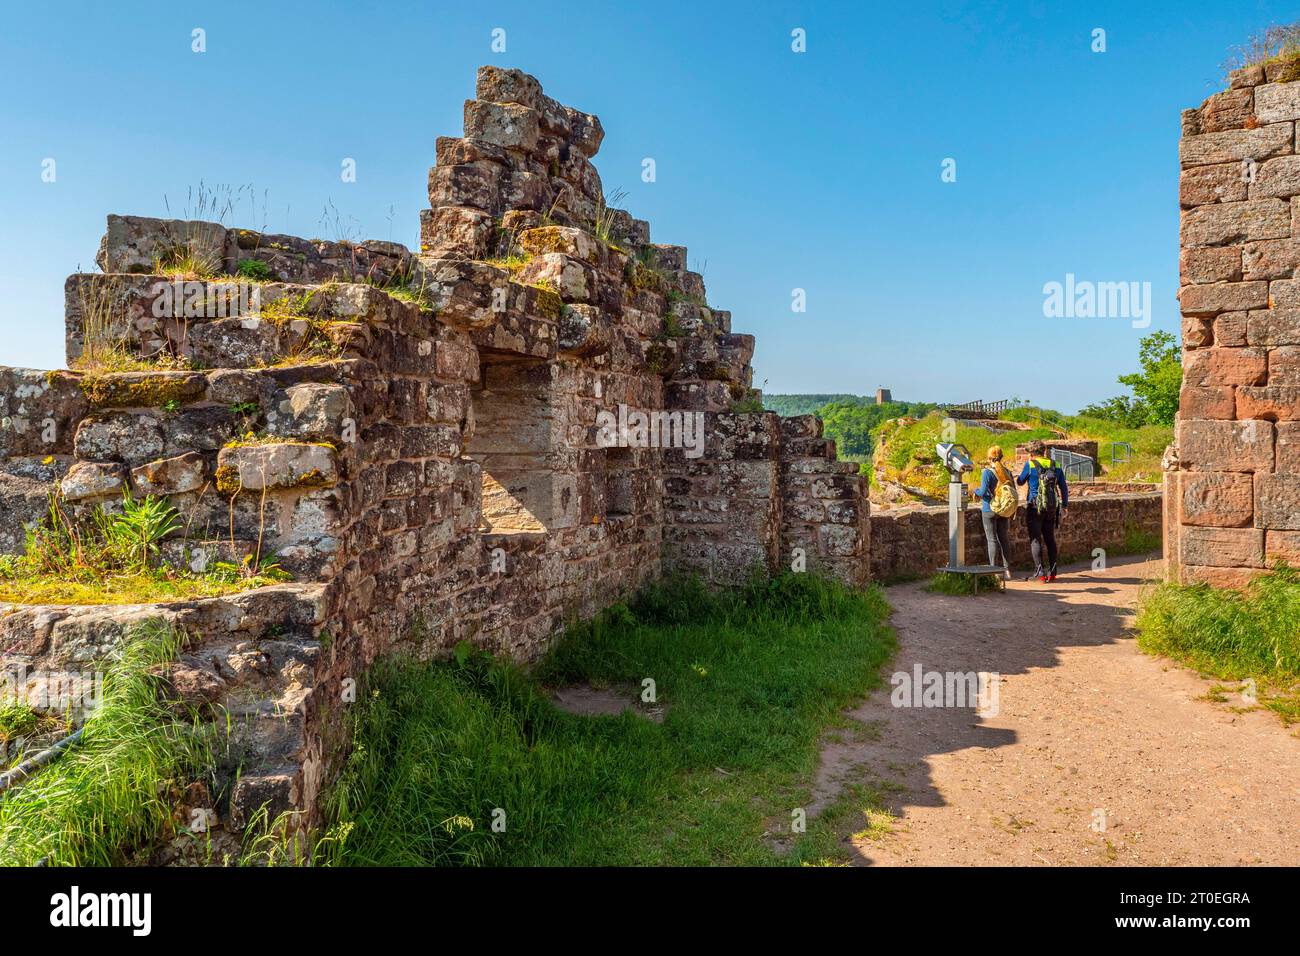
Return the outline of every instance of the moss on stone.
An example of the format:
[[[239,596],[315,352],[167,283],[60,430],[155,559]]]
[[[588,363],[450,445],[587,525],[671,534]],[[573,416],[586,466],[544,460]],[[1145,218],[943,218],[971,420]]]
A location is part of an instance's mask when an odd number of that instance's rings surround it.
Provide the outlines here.
[[[536,307],[539,314],[558,322],[561,317],[564,304],[562,298],[555,290],[539,285],[535,285],[536,297]]]
[[[243,487],[240,479],[238,469],[231,465],[220,465],[216,470],[214,476],[214,484],[218,491],[225,494],[235,494]]]
[[[647,369],[654,374],[663,374],[671,368],[675,357],[673,349],[663,343],[653,342],[645,350],[645,358]]]
[[[143,378],[88,374],[82,377],[78,383],[91,405],[101,408],[168,408],[177,409],[188,401],[198,398],[203,392],[202,381],[187,377],[174,377],[161,374],[148,376]]]

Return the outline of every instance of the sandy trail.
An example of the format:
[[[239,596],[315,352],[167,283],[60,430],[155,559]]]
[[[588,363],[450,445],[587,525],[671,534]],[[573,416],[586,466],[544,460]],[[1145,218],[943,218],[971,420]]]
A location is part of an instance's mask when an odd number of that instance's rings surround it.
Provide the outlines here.
[[[886,687],[852,712],[878,739],[826,744],[818,777],[814,811],[853,781],[884,785],[885,804],[897,817],[889,834],[850,841],[858,863],[888,865],[1081,865],[1300,864],[1300,734],[1268,710],[1236,711],[1244,702],[1216,703],[1203,699],[1212,684],[1172,662],[1139,653],[1129,626],[1141,586],[1160,573],[1160,561],[1129,560],[1095,572],[1084,564],[1050,585],[1014,581],[1004,594],[962,598],[926,593],[918,583],[888,589],[901,649],[887,673],[924,670],[999,673],[997,715],[979,716],[972,707],[893,707]]]

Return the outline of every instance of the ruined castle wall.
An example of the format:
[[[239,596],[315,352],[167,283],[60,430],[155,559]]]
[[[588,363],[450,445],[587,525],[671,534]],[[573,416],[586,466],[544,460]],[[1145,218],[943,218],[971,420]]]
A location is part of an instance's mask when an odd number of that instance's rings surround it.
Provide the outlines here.
[[[346,692],[378,656],[399,652],[434,658],[463,641],[520,659],[534,658],[567,621],[592,615],[668,571],[694,571],[722,584],[795,566],[860,583],[869,576],[866,485],[855,464],[838,463],[816,420],[764,413],[752,384],[753,336],[732,333],[730,313],[709,306],[702,277],[688,267],[685,247],[651,243],[648,224],[606,205],[592,159],[604,134],[597,118],[555,102],[527,75],[485,67],[465,111],[464,137],[438,139],[418,253],[391,244],[304,240],[203,223],[111,216],[98,258],[105,274],[72,276],[65,289],[68,372],[0,371],[0,496],[3,551],[21,551],[21,525],[38,519],[53,488],[73,513],[116,506],[124,491],[168,497],[183,519],[161,554],[175,566],[197,569],[216,561],[273,560],[296,579],[287,589],[311,611],[278,606],[272,588],[203,604],[203,614],[154,605],[155,614],[191,626],[194,642],[176,668],[178,692],[207,703],[247,702],[247,681],[266,679],[267,709],[285,718],[281,734],[252,734],[242,791],[223,814],[237,827],[257,800],[315,813],[317,795],[346,754]],[[15,612],[78,622],[83,659],[90,661],[120,640],[119,609],[43,608]],[[22,659],[34,671],[62,666],[61,641],[50,641]],[[110,371],[98,358],[106,341],[131,361],[138,370]],[[168,275],[176,254],[220,278]],[[134,608],[123,619],[147,617],[151,608]],[[282,632],[299,648],[286,657]],[[646,442],[641,420],[657,423]]]
[[[1295,59],[1233,72],[1229,89],[1209,97],[1199,108],[1184,111],[1180,157],[1181,254],[1180,259],[1184,375],[1174,448],[1165,474],[1165,550],[1171,580],[1241,585],[1277,559],[1300,560],[1300,301],[1300,150],[1297,146],[1297,122],[1300,118],[1300,75]]]

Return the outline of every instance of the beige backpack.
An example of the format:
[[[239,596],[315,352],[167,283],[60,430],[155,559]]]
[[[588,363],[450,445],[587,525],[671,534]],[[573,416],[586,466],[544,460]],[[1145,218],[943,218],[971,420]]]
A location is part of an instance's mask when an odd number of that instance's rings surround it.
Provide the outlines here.
[[[1014,516],[1018,508],[1018,498],[1011,474],[999,461],[992,469],[999,480],[990,504],[991,511],[996,515],[1001,517],[1010,518]]]

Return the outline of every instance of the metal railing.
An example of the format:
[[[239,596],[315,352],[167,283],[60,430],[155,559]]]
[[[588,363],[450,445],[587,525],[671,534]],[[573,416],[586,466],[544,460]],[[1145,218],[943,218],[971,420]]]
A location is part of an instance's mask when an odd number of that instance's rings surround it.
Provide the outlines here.
[[[1067,480],[1084,481],[1093,481],[1095,474],[1095,463],[1092,458],[1064,449],[1054,447],[1049,449],[1049,457],[1060,466]]]
[[[1131,461],[1132,451],[1131,444],[1126,442],[1111,442],[1111,459],[1112,465],[1122,463],[1128,463]],[[1124,449],[1123,457],[1119,457],[1116,452],[1121,448]]]
[[[992,417],[1002,413],[1011,407],[1011,400],[1002,400],[986,403],[981,400],[960,404],[949,404],[944,407],[950,411],[962,411],[975,413],[987,417]]]

